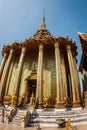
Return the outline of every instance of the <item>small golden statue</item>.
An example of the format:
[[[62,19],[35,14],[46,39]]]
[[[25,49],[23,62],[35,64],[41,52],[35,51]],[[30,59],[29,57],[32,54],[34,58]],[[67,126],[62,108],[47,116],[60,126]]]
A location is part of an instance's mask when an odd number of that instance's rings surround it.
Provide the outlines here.
[[[69,117],[67,122],[66,120],[66,130],[69,130],[71,127],[70,119]]]
[[[23,106],[24,98],[24,96],[19,96],[18,101],[18,106]]]
[[[30,98],[30,100],[29,107],[32,108],[36,107],[35,106],[35,99],[33,91]]]
[[[70,107],[70,98],[68,97],[66,97],[64,98],[65,104],[66,107]]]
[[[48,107],[48,103],[49,97],[48,98],[47,96],[43,98],[44,104],[43,103],[44,108],[47,108]]]
[[[17,103],[17,97],[18,96],[14,95],[12,97],[12,104],[11,102],[12,106],[16,107]]]

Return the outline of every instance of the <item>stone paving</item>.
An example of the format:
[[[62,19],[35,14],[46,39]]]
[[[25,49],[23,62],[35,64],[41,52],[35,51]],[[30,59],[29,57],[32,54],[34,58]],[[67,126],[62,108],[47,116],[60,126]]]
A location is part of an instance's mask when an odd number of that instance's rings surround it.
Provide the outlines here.
[[[37,127],[33,127],[23,128],[23,127],[11,124],[4,124],[0,122],[0,130],[38,130]],[[77,125],[76,128],[78,129],[72,128],[74,129],[70,128],[69,130],[87,130],[87,124],[82,124],[84,125]],[[41,130],[66,130],[66,128],[50,127],[42,127]],[[39,130],[40,130],[40,129],[39,128]]]

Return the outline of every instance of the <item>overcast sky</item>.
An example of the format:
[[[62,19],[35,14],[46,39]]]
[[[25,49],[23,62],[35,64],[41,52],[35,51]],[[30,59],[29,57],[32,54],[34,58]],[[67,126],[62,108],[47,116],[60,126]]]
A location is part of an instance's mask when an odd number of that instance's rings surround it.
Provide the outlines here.
[[[78,48],[78,63],[79,65],[81,54],[79,40],[77,35],[74,31],[74,29],[75,29],[81,32],[87,33],[87,0],[0,0],[0,54],[3,46],[3,45],[10,44],[15,41],[23,41],[27,38],[34,34],[40,27],[42,19],[43,10],[45,7],[46,11],[46,24],[47,28],[51,33],[52,35],[57,36],[61,36],[66,37],[66,35],[67,35],[74,40],[76,40],[76,41]],[[1,61],[1,53],[0,55],[0,63]]]

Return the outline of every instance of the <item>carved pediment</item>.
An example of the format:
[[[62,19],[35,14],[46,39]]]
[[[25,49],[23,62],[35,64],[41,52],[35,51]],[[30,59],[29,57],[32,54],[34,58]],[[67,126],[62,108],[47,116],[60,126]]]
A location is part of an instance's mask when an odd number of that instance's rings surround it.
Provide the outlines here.
[[[36,70],[32,70],[31,74],[24,80],[36,80],[37,78],[37,71]]]

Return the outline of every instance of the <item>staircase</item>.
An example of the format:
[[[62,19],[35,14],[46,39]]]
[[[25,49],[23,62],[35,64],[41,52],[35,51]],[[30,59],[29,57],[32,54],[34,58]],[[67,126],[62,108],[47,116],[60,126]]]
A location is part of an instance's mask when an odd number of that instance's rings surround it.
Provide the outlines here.
[[[36,110],[31,113],[30,112],[29,125],[32,126],[39,126],[37,125],[49,127],[54,126],[52,127],[57,127],[56,119],[58,119],[63,118],[67,121],[70,116],[71,125],[74,125],[87,123],[87,110],[85,109],[80,108],[76,108],[76,109],[69,110],[61,109],[62,110],[54,109],[40,110]]]
[[[70,118],[71,124],[72,125],[87,124],[87,109],[77,108],[73,108],[71,109],[41,109],[29,110],[29,112],[27,116],[27,126],[37,126],[41,125],[39,126],[43,127],[41,126],[46,127],[44,126],[49,127],[56,127],[58,126],[56,122],[56,119],[64,118],[67,122],[68,118]],[[21,108],[17,108],[15,112],[15,114],[14,112],[10,123],[18,125],[22,125],[22,118],[26,115],[27,111],[27,108],[23,108],[25,107]],[[12,108],[10,107],[6,107],[5,110],[5,115],[10,113],[10,112]],[[1,118],[2,108],[2,107],[0,107],[0,116]]]
[[[5,108],[5,116],[8,114],[10,114],[10,112],[12,108],[13,107],[8,107],[10,106],[6,107]]]
[[[0,116],[2,113],[2,108],[4,107],[0,106]]]
[[[5,119],[6,115],[9,115],[11,110],[14,108],[8,106],[4,106],[6,107],[0,106],[0,121],[2,121],[2,117],[4,113],[4,121],[5,123]]]
[[[27,110],[23,110],[17,109],[17,110],[14,116],[13,117],[11,122],[12,124],[21,125],[22,118],[26,115]]]
[[[1,106],[0,106],[0,122],[1,120],[2,111],[3,107]]]

